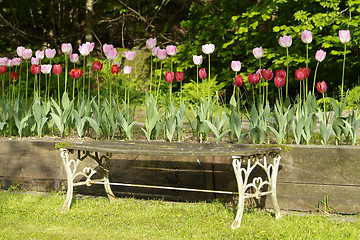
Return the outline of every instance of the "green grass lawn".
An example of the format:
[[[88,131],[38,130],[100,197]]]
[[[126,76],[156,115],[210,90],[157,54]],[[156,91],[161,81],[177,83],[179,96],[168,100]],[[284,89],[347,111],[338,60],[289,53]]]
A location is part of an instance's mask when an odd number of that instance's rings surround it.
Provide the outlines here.
[[[60,209],[66,196],[54,194],[46,195],[1,191],[0,196],[0,239],[360,239],[360,218],[355,222],[349,222],[325,216],[313,215],[306,216],[286,215],[277,221],[270,213],[263,211],[257,211],[245,212],[243,217],[242,226],[234,231],[230,227],[234,217],[234,212],[219,202],[209,203],[202,202],[198,203],[173,203],[150,200],[140,200],[125,198],[121,198],[114,203],[110,203],[106,198],[88,198],[75,200],[71,210],[66,213],[61,213]]]

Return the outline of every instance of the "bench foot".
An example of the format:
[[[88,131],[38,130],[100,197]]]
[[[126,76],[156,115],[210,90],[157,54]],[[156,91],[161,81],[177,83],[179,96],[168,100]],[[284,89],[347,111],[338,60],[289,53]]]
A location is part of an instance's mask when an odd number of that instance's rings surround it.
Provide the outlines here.
[[[257,156],[247,157],[233,156],[233,163],[232,163],[236,178],[238,187],[239,200],[237,214],[233,223],[231,227],[234,229],[240,227],[244,208],[244,203],[245,199],[250,198],[255,198],[259,199],[265,195],[271,195],[272,202],[275,212],[276,219],[280,218],[281,214],[276,195],[276,188],[277,176],[280,160],[280,154],[275,154],[274,156],[256,155]],[[262,177],[257,177],[253,178],[253,181],[249,183],[249,177],[251,173],[258,165],[264,172],[266,176],[265,180],[262,179]],[[269,164],[267,163],[267,157],[273,158],[273,163]],[[268,190],[266,191],[262,191],[264,186],[267,186]],[[241,163],[246,164],[246,168],[241,166]],[[252,188],[253,193],[246,192]]]

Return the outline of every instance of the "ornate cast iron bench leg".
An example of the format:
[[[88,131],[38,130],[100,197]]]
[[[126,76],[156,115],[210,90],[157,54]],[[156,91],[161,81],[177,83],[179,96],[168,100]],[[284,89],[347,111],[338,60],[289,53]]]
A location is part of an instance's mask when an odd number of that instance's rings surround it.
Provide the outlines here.
[[[276,194],[276,188],[277,176],[280,160],[280,155],[276,154],[273,156],[260,156],[258,155],[250,157],[244,158],[240,156],[233,156],[233,163],[232,163],[237,181],[239,198],[237,214],[233,223],[231,227],[234,229],[240,227],[244,208],[244,203],[245,199],[254,197],[258,199],[262,196],[267,195],[271,195],[273,207],[274,207],[276,219],[277,219],[281,216],[280,209],[278,205]],[[256,166],[258,166],[263,169],[266,175],[267,180],[263,180],[262,177],[255,177],[252,182],[248,182],[250,174]],[[273,158],[273,163],[268,165],[267,161],[267,157]],[[262,189],[266,184],[268,188],[268,191],[262,192]],[[251,187],[254,191],[254,193],[246,193]],[[241,167],[242,161],[247,167]]]
[[[75,160],[69,159],[69,150],[65,149],[60,149],[61,156],[67,177],[67,194],[65,202],[61,209],[62,212],[66,212],[70,209],[71,203],[73,196],[73,190],[74,186],[78,186],[85,185],[90,186],[94,183],[100,183],[104,184],[105,190],[110,201],[117,200],[111,189],[109,179],[110,154],[102,155],[104,156],[99,157],[97,152],[93,155],[89,152],[84,152],[82,156],[80,156],[80,151],[78,151],[78,158]],[[101,173],[103,178],[101,179],[92,180],[91,178],[97,171],[90,167],[85,167],[82,172],[78,172],[77,169],[82,160],[88,157],[94,159],[98,164],[100,168],[98,173]],[[81,182],[74,182],[75,178],[79,176],[86,177],[86,180]]]

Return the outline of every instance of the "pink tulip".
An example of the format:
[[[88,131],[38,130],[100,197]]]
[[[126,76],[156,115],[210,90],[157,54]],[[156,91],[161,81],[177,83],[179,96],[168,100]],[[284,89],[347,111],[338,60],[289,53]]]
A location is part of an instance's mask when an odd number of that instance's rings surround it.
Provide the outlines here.
[[[103,47],[103,51],[106,56],[108,52],[114,49],[114,46],[111,44],[104,44]]]
[[[21,58],[14,58],[12,59],[14,66],[19,66],[21,62]]]
[[[37,50],[35,53],[36,58],[40,59],[41,61],[44,57],[44,49],[43,51]]]
[[[258,59],[262,57],[263,55],[263,51],[262,47],[258,47],[253,49],[253,55],[256,56],[254,57]]]
[[[168,55],[173,56],[175,56],[177,52],[177,47],[173,45],[170,45],[166,47],[166,51]]]
[[[125,66],[124,67],[123,72],[125,73],[123,74],[129,75],[131,73],[132,69],[133,68],[127,65]]]
[[[24,51],[23,49],[22,56],[24,59],[30,59],[32,56],[32,50],[30,49],[25,49]]]
[[[149,38],[146,42],[146,46],[149,50],[153,49],[156,45],[157,41],[156,43],[156,38]]]
[[[45,56],[49,59],[55,58],[54,57],[56,54],[56,50],[54,49],[45,49]]]
[[[47,64],[43,65],[41,65],[41,72],[44,74],[49,74],[51,72],[52,66],[53,65]]]
[[[95,44],[95,43],[86,42],[85,44],[88,46],[89,50],[89,52],[92,52],[94,48]]]
[[[32,57],[31,60],[31,64],[34,65],[39,65],[40,60],[39,59],[35,57],[36,58]]]
[[[61,46],[61,50],[64,54],[69,55],[71,54],[73,50],[72,47],[71,43],[63,43]]]
[[[129,61],[135,60],[134,59],[136,55],[136,52],[134,51],[125,51],[124,55],[125,53],[125,58]]]
[[[157,53],[160,48],[161,47],[154,47],[152,50],[152,56],[155,56],[153,57],[157,56]]]
[[[204,54],[209,54],[213,53],[214,49],[215,49],[215,45],[211,43],[210,44],[206,44],[202,46],[202,50]]]
[[[22,57],[22,53],[25,49],[26,48],[22,46],[18,46],[17,49],[17,55],[20,57]]]
[[[6,66],[9,59],[6,57],[2,57],[4,58],[0,58],[0,66]]]
[[[85,43],[84,43],[80,45],[78,49],[81,55],[84,56],[88,56],[90,52],[90,50],[89,45],[88,45]]]
[[[321,62],[325,59],[326,55],[326,52],[320,49],[320,50],[317,51],[315,55],[315,59],[319,62]]]
[[[76,53],[72,54],[70,56],[70,61],[73,63],[77,63],[79,59],[79,55]]]
[[[279,42],[278,40],[280,46],[286,48],[290,47],[292,44],[292,37],[288,35],[286,35],[284,36],[279,38]]]
[[[62,71],[62,67],[61,64],[55,64],[53,67],[53,73],[56,75],[60,75]]]
[[[308,30],[304,30],[301,34],[301,40],[304,42],[302,43],[309,44],[312,42],[312,32]]]
[[[239,61],[232,61],[231,63],[231,67],[234,72],[239,72],[241,69],[241,62]]]
[[[8,67],[13,67],[14,65],[12,60],[10,59],[9,59],[6,65]]]
[[[111,61],[115,61],[116,60],[118,56],[118,52],[117,52],[116,48],[112,48],[114,49],[108,51],[106,54],[107,59]]]
[[[339,34],[339,38],[341,42],[345,44],[349,42],[350,40],[350,31],[348,30],[340,30],[338,34]]]
[[[198,55],[193,55],[193,61],[195,65],[201,65],[203,61],[203,56],[202,55],[196,56]]]
[[[161,60],[163,60],[167,58],[167,53],[165,49],[158,49],[157,53],[157,57]]]

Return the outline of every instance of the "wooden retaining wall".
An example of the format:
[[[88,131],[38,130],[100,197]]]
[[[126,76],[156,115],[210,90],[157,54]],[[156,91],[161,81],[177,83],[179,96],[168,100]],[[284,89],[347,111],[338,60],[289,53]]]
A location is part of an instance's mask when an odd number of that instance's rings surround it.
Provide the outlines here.
[[[327,197],[329,206],[340,213],[353,214],[360,214],[360,148],[349,146],[299,146],[287,145],[288,151],[282,152],[277,189],[280,209],[306,211],[316,211],[318,203]],[[199,156],[185,157],[180,155],[175,158],[170,156],[134,155],[114,155],[112,161],[110,169],[110,181],[115,182],[157,185],[231,191],[237,191],[236,183],[231,164],[231,154],[219,157]],[[0,188],[6,189],[20,182],[23,189],[41,191],[56,191],[63,190],[66,185],[66,176],[64,172],[59,152],[55,147],[55,142],[27,141],[0,141]],[[186,192],[181,191],[135,188],[114,186],[113,191],[118,196],[132,196],[144,198],[159,198],[167,200],[188,201],[200,201],[221,198],[229,199],[231,196],[208,193]],[[106,195],[101,185],[87,187],[83,186],[77,188],[78,193]],[[262,199],[266,207],[271,207],[271,199]]]

